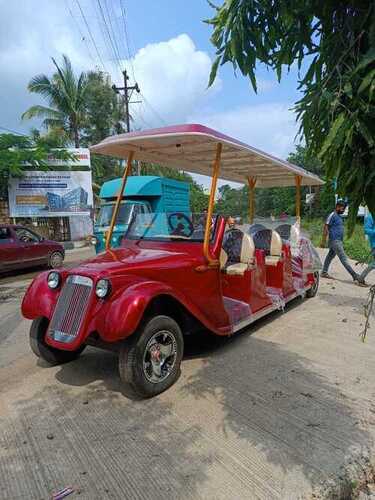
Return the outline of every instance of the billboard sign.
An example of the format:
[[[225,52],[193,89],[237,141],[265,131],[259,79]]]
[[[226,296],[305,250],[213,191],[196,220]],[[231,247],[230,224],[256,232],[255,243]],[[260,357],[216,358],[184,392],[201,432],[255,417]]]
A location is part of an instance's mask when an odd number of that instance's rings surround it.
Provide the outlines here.
[[[89,215],[93,205],[93,198],[91,174],[91,170],[79,171],[25,171],[23,178],[11,178],[8,187],[10,217],[53,217],[83,215]],[[74,154],[83,155],[73,166],[90,167],[89,150],[72,150]],[[57,166],[62,164],[61,160],[55,160],[51,158],[51,165]]]

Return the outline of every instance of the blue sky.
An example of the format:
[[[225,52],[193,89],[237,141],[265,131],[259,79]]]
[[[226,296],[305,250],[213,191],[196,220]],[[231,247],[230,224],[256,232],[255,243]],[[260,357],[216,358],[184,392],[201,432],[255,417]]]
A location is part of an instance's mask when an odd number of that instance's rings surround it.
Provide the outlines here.
[[[258,71],[259,94],[254,93],[247,79],[240,74],[235,75],[230,64],[222,67],[214,87],[206,90],[210,68],[215,55],[214,47],[210,43],[211,27],[202,22],[214,12],[205,0],[156,0],[27,0],[19,1],[0,0],[0,64],[2,68],[0,83],[0,126],[26,133],[34,123],[20,121],[20,115],[32,104],[41,103],[41,97],[27,93],[26,84],[32,76],[42,72],[51,75],[53,68],[50,57],[60,58],[63,52],[70,57],[77,72],[101,66],[83,19],[80,6],[87,21],[101,57],[114,82],[120,83],[119,66],[127,68],[135,77],[146,100],[141,104],[131,106],[134,117],[133,128],[144,128],[166,124],[193,122],[203,123],[280,157],[285,158],[294,148],[294,139],[297,129],[294,116],[290,109],[297,97],[297,72],[294,68],[279,85],[274,73],[263,68]],[[119,51],[121,60],[115,64],[105,25],[101,17],[100,5]],[[121,5],[125,11],[131,61],[123,29]]]

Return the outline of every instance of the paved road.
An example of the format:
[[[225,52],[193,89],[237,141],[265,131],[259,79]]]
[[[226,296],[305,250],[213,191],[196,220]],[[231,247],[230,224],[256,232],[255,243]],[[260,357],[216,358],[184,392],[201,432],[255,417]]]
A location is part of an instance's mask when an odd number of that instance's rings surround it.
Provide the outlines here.
[[[0,301],[0,499],[46,499],[57,489],[72,485],[76,492],[68,498],[101,499],[245,499],[294,499],[308,497],[319,489],[329,496],[329,486],[347,485],[374,458],[375,396],[375,328],[370,332],[368,342],[362,345],[358,337],[361,321],[361,307],[367,291],[353,286],[338,265],[335,272],[339,279],[333,282],[324,281],[318,298],[293,303],[285,313],[277,313],[229,340],[205,337],[198,343],[190,343],[187,347],[180,380],[174,387],[157,398],[145,401],[131,401],[121,393],[115,355],[89,348],[80,359],[64,366],[51,368],[36,359],[29,350],[27,336],[29,322],[20,317],[17,291]]]

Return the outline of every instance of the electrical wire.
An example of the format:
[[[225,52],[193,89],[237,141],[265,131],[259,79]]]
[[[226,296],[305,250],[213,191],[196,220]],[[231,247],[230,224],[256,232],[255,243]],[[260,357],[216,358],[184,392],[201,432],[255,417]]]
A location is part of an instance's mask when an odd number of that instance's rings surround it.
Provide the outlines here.
[[[122,0],[119,0],[122,16],[125,39],[126,49],[127,49],[128,59],[130,63],[133,79],[136,80],[133,62],[133,58],[134,56],[131,51],[129,40],[128,32],[126,24],[126,13],[124,4]]]
[[[97,0],[97,2],[102,19],[108,35],[108,38],[112,47],[114,58],[117,61],[120,72],[122,71],[120,59],[119,55],[117,52],[116,47],[113,41],[110,30],[107,23],[102,6],[101,1],[102,0]]]
[[[80,26],[69,5],[68,0],[65,0],[65,3],[68,10],[72,19],[78,30],[81,40],[85,42],[88,54],[94,66],[97,64],[91,52],[88,42],[81,29]]]
[[[143,95],[141,91],[140,94],[150,109],[158,119],[161,122],[165,125],[167,125],[167,123],[159,113],[157,110],[155,110],[151,104],[144,95]]]
[[[8,132],[14,134],[22,136],[25,136],[26,138],[26,134],[21,133],[8,128],[3,126],[0,126],[0,129]]]
[[[104,64],[101,56],[95,41],[86,18],[81,6],[79,0],[75,0],[79,8],[80,12],[85,24],[92,42],[99,59],[100,62],[105,72],[109,73],[108,72]]]

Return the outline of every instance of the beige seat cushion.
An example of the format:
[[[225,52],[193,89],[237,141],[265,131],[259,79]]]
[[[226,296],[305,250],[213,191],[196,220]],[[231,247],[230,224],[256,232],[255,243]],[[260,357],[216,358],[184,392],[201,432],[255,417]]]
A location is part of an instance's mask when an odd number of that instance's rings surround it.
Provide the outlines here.
[[[231,275],[244,275],[245,272],[254,261],[255,247],[254,243],[251,237],[247,234],[243,233],[242,237],[240,258],[240,262],[228,265],[227,267],[228,256],[224,249],[221,249],[220,258],[220,269]]]
[[[233,264],[228,266],[225,271],[226,271],[226,274],[231,275],[244,275],[245,271],[248,269],[249,265],[245,263],[240,262],[240,263]]]
[[[281,257],[279,256],[266,256],[265,259],[265,263],[266,265],[275,266],[281,261]]]

